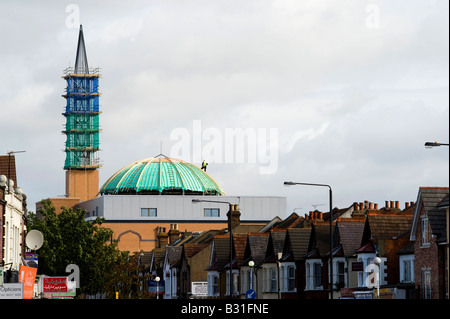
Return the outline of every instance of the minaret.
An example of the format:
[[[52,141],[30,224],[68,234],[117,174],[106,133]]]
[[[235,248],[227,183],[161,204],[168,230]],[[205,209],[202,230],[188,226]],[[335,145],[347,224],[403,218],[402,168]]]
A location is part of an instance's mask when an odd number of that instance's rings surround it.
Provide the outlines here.
[[[80,25],[79,37],[78,41],[75,65],[74,68],[67,68],[63,77],[67,81],[66,94],[62,96],[66,99],[66,105],[64,115],[66,119],[65,129],[63,132],[66,136],[65,152],[66,156],[64,167],[66,171],[66,197],[77,198],[83,201],[96,197],[99,189],[99,161],[98,157],[99,145],[99,98],[100,94],[98,90],[100,74],[99,68],[89,69],[87,58],[82,26]]]

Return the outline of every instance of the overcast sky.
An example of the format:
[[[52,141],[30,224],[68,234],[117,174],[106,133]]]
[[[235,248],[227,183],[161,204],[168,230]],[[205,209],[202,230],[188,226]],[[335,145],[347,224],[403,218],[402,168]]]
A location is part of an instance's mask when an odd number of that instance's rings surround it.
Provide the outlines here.
[[[407,202],[416,200],[419,186],[449,186],[449,147],[427,149],[423,146],[426,141],[449,143],[449,5],[447,0],[409,0],[371,1],[357,0],[321,1],[283,0],[243,0],[65,1],[0,1],[0,154],[6,154],[10,150],[27,152],[16,155],[18,183],[28,198],[28,210],[35,211],[35,202],[44,198],[60,196],[65,193],[63,115],[65,81],[61,78],[64,69],[74,64],[80,22],[83,26],[89,67],[101,67],[101,153],[100,186],[115,172],[129,163],[163,153],[200,165],[202,158],[209,162],[208,171],[229,195],[287,196],[288,214],[294,210],[301,215],[316,207],[328,212],[328,189],[302,186],[284,187],[283,181],[330,184],[333,189],[333,205],[341,208],[366,200],[384,205],[385,200]],[[244,158],[239,143],[230,143],[229,132],[248,134]]]

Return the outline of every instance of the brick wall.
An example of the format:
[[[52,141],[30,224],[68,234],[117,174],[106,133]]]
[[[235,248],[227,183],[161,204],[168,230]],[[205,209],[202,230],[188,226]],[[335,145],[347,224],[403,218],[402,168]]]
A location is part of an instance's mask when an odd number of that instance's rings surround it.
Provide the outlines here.
[[[442,251],[443,249],[436,244],[436,239],[430,235],[430,244],[425,246],[422,245],[422,224],[420,221],[420,217],[424,216],[424,209],[421,207],[418,223],[416,230],[416,240],[414,244],[415,262],[414,260],[415,282],[416,289],[419,289],[419,294],[420,298],[424,298],[423,293],[423,288],[424,284],[422,275],[424,271],[430,271],[431,276],[431,280],[430,284],[431,288],[431,299],[440,299],[445,298],[444,273],[442,267],[444,259]]]

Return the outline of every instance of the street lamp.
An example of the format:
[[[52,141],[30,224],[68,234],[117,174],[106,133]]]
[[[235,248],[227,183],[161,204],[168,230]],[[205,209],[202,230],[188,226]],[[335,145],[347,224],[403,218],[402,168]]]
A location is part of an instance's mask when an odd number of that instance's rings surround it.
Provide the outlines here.
[[[232,248],[233,244],[232,239],[232,218],[231,214],[232,210],[232,203],[225,201],[204,200],[196,199],[192,199],[192,203],[208,202],[215,203],[225,204],[229,204],[228,221],[228,231],[230,236],[229,245],[229,261],[230,267],[229,286],[230,292],[229,297],[231,300],[232,296],[233,287],[232,268],[232,262],[233,258],[232,253]]]
[[[250,289],[254,289],[253,286],[253,277],[254,265],[255,265],[254,261],[250,260],[248,263],[248,265],[250,268]]]
[[[157,299],[159,299],[159,285],[160,277],[158,276],[157,275],[155,279],[156,283],[156,291]]]
[[[423,145],[427,148],[437,147],[442,146],[448,146],[450,145],[445,143],[431,142],[427,142]]]
[[[299,185],[312,186],[326,187],[329,188],[329,203],[330,219],[329,223],[330,229],[330,299],[333,299],[333,246],[332,221],[333,220],[332,207],[332,189],[330,185],[324,184],[303,183],[295,182],[289,181],[291,182],[284,182],[284,185],[287,186]]]
[[[376,281],[377,295],[377,299],[379,299],[380,280],[380,274],[381,268],[380,270],[381,261],[382,263],[380,256],[379,258],[378,256],[374,258],[374,263],[377,267],[377,276]]]

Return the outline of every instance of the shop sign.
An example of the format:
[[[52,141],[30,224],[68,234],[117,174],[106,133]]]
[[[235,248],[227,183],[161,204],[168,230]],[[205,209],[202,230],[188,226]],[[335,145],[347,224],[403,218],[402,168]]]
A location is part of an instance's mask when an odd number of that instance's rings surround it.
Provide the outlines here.
[[[208,290],[208,285],[207,281],[201,281],[197,282],[192,282],[191,285],[191,289],[192,295],[197,296],[207,296]]]
[[[22,299],[23,297],[23,287],[22,283],[4,283],[0,288],[0,299]]]
[[[46,293],[56,293],[67,292],[67,277],[44,277],[43,280],[43,292]]]

